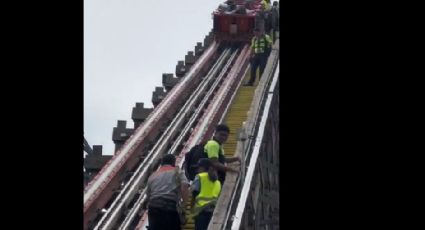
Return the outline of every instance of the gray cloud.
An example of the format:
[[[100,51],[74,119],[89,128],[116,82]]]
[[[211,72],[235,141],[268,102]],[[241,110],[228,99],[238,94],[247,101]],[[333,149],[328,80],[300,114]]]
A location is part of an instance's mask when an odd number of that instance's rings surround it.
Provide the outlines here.
[[[203,42],[204,36],[212,29],[212,11],[223,1],[211,0],[191,0],[181,1],[159,0],[151,1],[131,0],[84,0],[84,134],[90,145],[103,145],[103,153],[109,155],[113,154],[112,130],[116,125],[117,120],[127,120],[127,127],[134,127],[131,118],[131,111],[136,102],[144,102],[146,107],[152,107],[151,98],[155,86],[162,86],[162,72],[173,73],[178,60],[184,60],[184,56],[188,51],[193,50],[197,42]]]

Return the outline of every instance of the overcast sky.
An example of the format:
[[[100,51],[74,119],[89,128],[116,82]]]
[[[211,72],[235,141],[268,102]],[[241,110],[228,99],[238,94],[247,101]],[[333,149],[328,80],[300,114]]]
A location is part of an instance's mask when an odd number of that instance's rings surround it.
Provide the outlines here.
[[[117,120],[127,120],[127,127],[133,128],[133,122],[131,118],[131,112],[136,102],[144,102],[145,107],[152,108],[152,93],[156,86],[162,86],[162,73],[175,73],[175,67],[178,60],[183,60],[188,51],[193,51],[197,42],[203,42],[204,38],[212,28],[212,11],[224,0],[181,0],[177,1],[169,0],[84,0],[84,134],[90,146],[97,145],[103,145],[103,155],[113,155],[114,145],[112,139],[112,129],[117,125]]]

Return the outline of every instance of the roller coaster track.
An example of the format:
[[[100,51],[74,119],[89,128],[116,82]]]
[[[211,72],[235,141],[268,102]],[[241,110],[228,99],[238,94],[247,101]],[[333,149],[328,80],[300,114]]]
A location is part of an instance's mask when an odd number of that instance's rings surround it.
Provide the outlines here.
[[[248,45],[236,48],[223,47],[213,42],[190,70],[182,79],[166,96],[163,100],[140,126],[117,153],[103,168],[90,184],[86,187],[84,195],[84,229],[108,230],[123,229],[146,229],[147,221],[147,216],[140,207],[145,198],[147,178],[158,168],[160,158],[166,154],[174,154],[177,158],[177,164],[181,167],[183,162],[184,154],[194,145],[211,137],[217,122],[226,120],[230,127],[233,135],[242,127],[250,132],[257,131],[259,125],[256,123],[246,127],[241,123],[250,115],[246,113],[254,94],[254,87],[241,87],[241,83],[247,71],[250,52]],[[227,184],[232,184],[230,203],[231,207],[225,216],[225,221],[230,223],[230,217],[235,215],[241,201],[237,202],[238,196],[233,192],[241,189],[245,183],[250,183],[245,176],[245,169],[248,169],[248,176],[252,177],[249,168],[243,161],[241,169],[242,173],[236,180],[228,179],[223,188],[224,192]],[[238,151],[236,136],[231,136],[225,151],[228,156]],[[146,141],[151,135],[156,137],[153,146],[147,147]],[[132,171],[131,177],[124,179],[124,171]],[[194,229],[192,219],[184,229]],[[267,80],[263,88],[270,87],[270,76]],[[140,152],[147,149],[147,153],[140,160]],[[248,159],[249,153],[244,153],[248,163],[253,160]],[[178,101],[182,101],[176,109],[173,105]],[[259,120],[261,116],[257,113],[253,120]],[[161,128],[164,131],[151,134]],[[251,152],[256,148],[248,148]],[[264,104],[265,99],[260,100]],[[232,121],[232,117],[237,119]]]
[[[278,89],[279,64],[278,60],[279,56],[279,51],[278,42],[276,42],[267,64],[265,72],[261,80],[256,88],[241,86],[241,80],[239,83],[224,111],[222,116],[220,122],[224,121],[229,125],[231,132],[228,141],[225,145],[225,154],[229,156],[234,154],[239,155],[243,158],[240,175],[233,174],[228,175],[225,183],[212,219],[209,228],[211,230],[236,229],[265,229],[266,224],[269,229],[278,229],[278,221],[270,222],[261,221],[261,225],[252,228],[245,223],[249,216],[244,210],[247,206],[246,203],[250,203],[247,199],[252,193],[249,188],[256,185],[252,182],[255,178],[261,161],[259,158],[260,154],[260,149],[265,141],[267,129],[264,127],[270,128],[271,121],[270,120],[272,107],[277,105],[276,100]],[[186,203],[188,223],[181,228],[185,230],[194,229],[194,222],[189,210],[189,204]],[[147,216],[145,213],[135,229],[140,230],[145,230],[147,225]],[[274,204],[278,204],[278,200],[273,200]],[[244,67],[245,72],[249,69]],[[278,154],[276,150],[273,154]],[[268,203],[263,206],[267,207]]]
[[[171,120],[179,108],[175,105],[181,101],[185,101],[187,97],[201,79],[203,74],[207,70],[215,60],[218,44],[212,43],[209,47],[185,76],[166,96],[163,100],[147,118],[145,122],[141,124],[131,137],[126,141],[122,147],[102,169],[94,179],[89,183],[84,192],[84,229],[88,229],[98,221],[104,213],[100,211],[105,209],[113,199],[117,190],[121,189],[123,183],[125,183],[124,178],[125,174],[129,171],[133,171],[139,162],[142,155],[148,148],[149,139],[157,137],[160,132],[160,129],[167,125],[167,120]]]

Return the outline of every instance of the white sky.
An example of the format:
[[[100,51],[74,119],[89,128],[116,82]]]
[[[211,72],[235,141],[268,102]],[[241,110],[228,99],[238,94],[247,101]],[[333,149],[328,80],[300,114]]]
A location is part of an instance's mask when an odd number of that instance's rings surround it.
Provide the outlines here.
[[[144,102],[146,108],[152,108],[152,93],[156,86],[162,86],[162,73],[175,73],[175,67],[178,60],[183,60],[188,51],[193,51],[197,42],[203,42],[204,38],[212,28],[212,12],[223,0],[84,0],[84,135],[90,146],[97,145],[103,145],[103,155],[113,155],[114,145],[112,139],[112,130],[116,125],[118,120],[126,120],[128,128],[133,128],[133,122],[131,118],[131,112],[136,102]]]

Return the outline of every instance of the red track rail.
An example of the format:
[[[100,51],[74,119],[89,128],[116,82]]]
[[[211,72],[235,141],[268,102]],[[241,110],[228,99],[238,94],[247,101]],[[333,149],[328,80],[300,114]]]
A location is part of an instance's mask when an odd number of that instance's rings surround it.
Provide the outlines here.
[[[199,62],[195,64],[184,78],[187,78],[190,74],[191,81],[181,82],[173,88],[145,121],[124,144],[120,150],[107,163],[89,185],[85,188],[84,211],[84,229],[89,229],[89,223],[95,219],[99,215],[99,211],[105,206],[119,187],[127,172],[134,169],[143,153],[151,142],[155,140],[160,133],[162,126],[168,122],[179,109],[179,104],[189,95],[200,80],[202,75],[206,72],[214,61],[217,54],[216,50],[218,46],[216,43],[212,43],[211,45],[198,60]],[[91,193],[87,194],[90,189]]]

